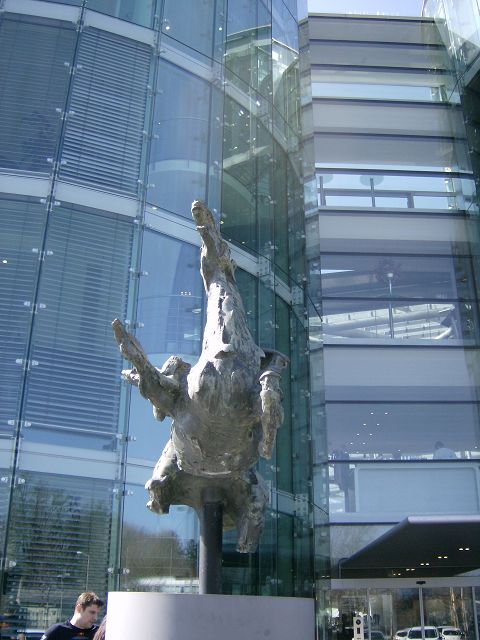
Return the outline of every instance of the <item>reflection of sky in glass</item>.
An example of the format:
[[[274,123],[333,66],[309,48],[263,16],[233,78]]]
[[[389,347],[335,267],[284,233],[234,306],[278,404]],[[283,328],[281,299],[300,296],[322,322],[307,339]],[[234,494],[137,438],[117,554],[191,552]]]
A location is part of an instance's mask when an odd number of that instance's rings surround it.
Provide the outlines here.
[[[194,511],[189,507],[180,505],[171,507],[169,514],[159,515],[152,512],[145,506],[148,499],[147,491],[141,486],[133,485],[128,485],[128,490],[134,492],[125,498],[125,511],[124,518],[127,523],[143,529],[153,533],[160,534],[173,531],[183,540],[196,539],[198,532],[198,519]]]
[[[308,8],[310,12],[325,13],[339,13],[383,15],[408,16],[421,16],[423,0],[403,0],[400,2],[397,0],[308,0]]]

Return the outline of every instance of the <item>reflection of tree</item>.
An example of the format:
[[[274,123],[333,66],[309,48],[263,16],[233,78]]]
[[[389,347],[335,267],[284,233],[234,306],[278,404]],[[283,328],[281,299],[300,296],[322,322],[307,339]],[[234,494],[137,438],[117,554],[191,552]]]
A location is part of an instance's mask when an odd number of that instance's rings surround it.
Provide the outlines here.
[[[9,546],[9,556],[15,560],[21,579],[18,586],[17,601],[22,599],[22,591],[28,591],[32,596],[34,591],[40,602],[44,602],[57,579],[58,572],[66,573],[70,566],[72,557],[67,555],[72,543],[70,535],[79,517],[75,509],[71,509],[72,498],[63,491],[54,491],[49,487],[41,484],[33,487],[24,484],[17,488],[12,511],[12,533]]]
[[[111,489],[108,484],[96,483],[94,496],[92,487],[85,478],[77,479],[75,483],[59,477],[37,479],[33,477],[27,477],[24,484],[20,484],[16,487],[12,504],[10,534],[7,553],[9,565],[4,592],[16,618],[20,618],[28,612],[29,616],[37,615],[34,610],[38,611],[38,619],[21,621],[28,626],[44,626],[68,614],[77,595],[85,587],[86,571],[85,561],[79,559],[78,552],[89,553],[91,557],[96,591],[102,594],[106,589],[109,537],[110,533],[109,523],[104,514],[110,512]],[[59,612],[62,604],[67,610],[63,613]]]
[[[140,527],[125,524],[123,529],[122,550],[122,567],[129,569],[128,582],[147,577],[154,577],[171,576],[177,578],[190,578],[197,576],[196,546],[194,542],[189,540],[184,543],[174,531],[165,531],[160,534],[153,534]]]

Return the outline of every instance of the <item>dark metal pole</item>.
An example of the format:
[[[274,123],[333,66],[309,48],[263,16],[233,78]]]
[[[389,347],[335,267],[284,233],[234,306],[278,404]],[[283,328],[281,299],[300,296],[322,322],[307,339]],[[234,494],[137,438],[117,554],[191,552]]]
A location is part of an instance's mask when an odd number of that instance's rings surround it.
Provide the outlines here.
[[[201,511],[199,515],[200,523],[199,571],[199,594],[220,594],[222,589],[222,544],[223,522],[223,505],[220,499],[217,491],[205,491],[203,497]]]

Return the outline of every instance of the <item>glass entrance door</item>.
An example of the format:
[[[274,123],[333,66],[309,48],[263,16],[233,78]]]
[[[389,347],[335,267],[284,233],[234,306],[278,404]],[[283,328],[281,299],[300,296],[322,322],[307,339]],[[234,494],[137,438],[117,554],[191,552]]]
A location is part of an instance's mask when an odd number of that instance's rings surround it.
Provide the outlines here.
[[[363,620],[364,640],[480,640],[478,619],[480,607],[474,603],[474,594],[476,589],[477,597],[480,589],[470,586],[425,587],[413,585],[409,587],[335,589],[330,592],[328,612],[324,637],[334,640],[353,640],[353,616],[361,616]]]
[[[443,587],[439,588],[422,588],[425,621],[425,625],[438,627],[442,640],[476,640],[472,591],[472,587]]]

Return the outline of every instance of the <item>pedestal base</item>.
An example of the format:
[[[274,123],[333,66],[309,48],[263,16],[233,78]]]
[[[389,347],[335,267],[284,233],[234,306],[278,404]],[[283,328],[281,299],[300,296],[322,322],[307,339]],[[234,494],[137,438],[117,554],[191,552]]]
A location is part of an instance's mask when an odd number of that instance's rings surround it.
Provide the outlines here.
[[[129,592],[109,592],[108,597],[106,640],[129,640],[133,638],[155,640],[314,640],[314,599],[256,596],[204,595]]]

